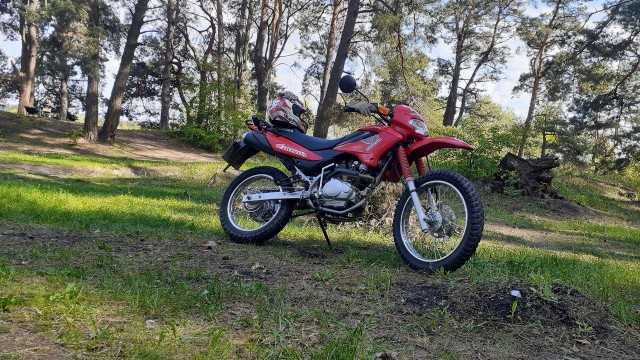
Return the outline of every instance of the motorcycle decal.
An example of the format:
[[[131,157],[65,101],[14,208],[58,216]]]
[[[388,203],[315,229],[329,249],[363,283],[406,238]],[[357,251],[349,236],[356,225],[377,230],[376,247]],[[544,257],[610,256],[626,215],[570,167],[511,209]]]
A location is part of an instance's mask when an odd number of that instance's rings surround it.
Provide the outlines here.
[[[366,149],[366,151],[369,151],[382,140],[380,136],[376,134],[376,135],[361,140],[361,142],[366,144],[368,145]]]
[[[303,151],[296,149],[290,147],[284,144],[276,144],[275,147],[282,150],[298,155],[303,157],[307,157],[307,153]]]
[[[377,132],[377,134],[368,138],[355,142],[342,144],[334,148],[333,150],[342,152],[354,155],[364,164],[371,167],[376,167],[381,157],[394,145],[403,140],[403,136],[395,130],[389,127],[372,125],[359,130],[364,131],[372,131]]]
[[[321,157],[310,150],[282,136],[280,136],[267,132],[266,131],[265,135],[269,144],[274,151],[281,154],[291,157],[306,160],[315,161],[322,160],[322,157]]]

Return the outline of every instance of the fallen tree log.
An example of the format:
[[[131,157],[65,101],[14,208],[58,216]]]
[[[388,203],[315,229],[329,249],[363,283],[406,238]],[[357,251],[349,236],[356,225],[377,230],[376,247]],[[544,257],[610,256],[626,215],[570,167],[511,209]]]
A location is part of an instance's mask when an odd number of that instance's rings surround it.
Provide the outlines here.
[[[554,176],[552,169],[558,167],[560,164],[558,157],[548,157],[525,159],[511,153],[507,153],[500,162],[501,173],[499,176],[503,183],[509,178],[509,173],[515,174],[517,181],[510,181],[510,183],[503,185],[513,187],[522,191],[522,194],[538,196],[548,196],[554,198],[562,198],[552,185],[552,181]]]

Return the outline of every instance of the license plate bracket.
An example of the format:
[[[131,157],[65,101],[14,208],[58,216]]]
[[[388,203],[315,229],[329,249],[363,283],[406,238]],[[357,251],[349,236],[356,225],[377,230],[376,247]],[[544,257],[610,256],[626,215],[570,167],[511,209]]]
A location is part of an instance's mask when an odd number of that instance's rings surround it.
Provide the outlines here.
[[[234,141],[225,151],[222,155],[222,158],[232,167],[238,171],[245,161],[254,155],[259,151],[248,145],[243,141]]]

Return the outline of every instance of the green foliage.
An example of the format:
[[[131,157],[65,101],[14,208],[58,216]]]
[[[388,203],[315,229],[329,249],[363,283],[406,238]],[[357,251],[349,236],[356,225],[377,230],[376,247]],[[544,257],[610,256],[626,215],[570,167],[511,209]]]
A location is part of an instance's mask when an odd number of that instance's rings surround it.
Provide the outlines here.
[[[501,175],[502,180],[503,179],[505,186],[503,190],[504,194],[514,197],[522,195],[523,190],[518,188],[521,182],[520,179],[515,171],[510,171]]]
[[[531,287],[531,290],[542,298],[548,301],[556,301],[557,297],[553,291],[552,287],[552,283],[550,280],[548,275],[542,274],[531,274],[531,278],[537,287]]]
[[[82,129],[73,129],[69,134],[69,145],[74,146],[75,146],[78,144],[78,140],[82,138],[83,138],[84,135]]]
[[[432,157],[434,167],[438,169],[449,169],[460,173],[472,179],[491,179],[498,173],[500,159],[509,151],[513,152],[516,147],[519,138],[513,127],[509,127],[499,124],[487,124],[483,126],[474,126],[468,123],[460,128],[446,127],[434,127],[430,129],[432,136],[449,136],[465,141],[474,147],[474,151],[468,152],[455,149],[438,151]]]
[[[332,279],[334,278],[334,276],[333,272],[329,269],[323,269],[313,275],[312,279],[319,282],[327,282]]]
[[[325,347],[317,351],[312,352],[310,358],[313,359],[326,359],[330,360],[347,359],[354,359],[362,357],[366,350],[363,345],[364,330],[365,326],[362,323],[352,329],[349,329],[346,334],[336,336],[330,339]]]
[[[4,296],[0,296],[0,312],[6,311],[4,312],[6,312],[10,311],[12,307],[25,303],[25,300],[17,297],[12,294],[11,294]]]
[[[515,315],[517,308],[518,304],[518,300],[514,300],[512,303],[511,308],[511,312],[509,316],[507,317],[513,322],[515,319]]]
[[[52,302],[58,302],[65,301],[74,302],[78,301],[82,288],[75,283],[69,283],[65,289],[65,290],[61,292],[57,292],[49,296],[48,295],[48,300]]]
[[[229,141],[225,139],[218,133],[210,132],[198,127],[189,126],[185,126],[180,129],[169,134],[179,140],[191,145],[205,150],[214,151],[220,151],[227,145]]]
[[[576,321],[576,325],[578,325],[577,333],[581,336],[589,335],[593,330],[593,328],[586,323],[582,321]]]
[[[627,180],[634,184],[635,184],[636,188],[640,189],[640,160],[632,162],[631,163],[625,170],[624,175]]]

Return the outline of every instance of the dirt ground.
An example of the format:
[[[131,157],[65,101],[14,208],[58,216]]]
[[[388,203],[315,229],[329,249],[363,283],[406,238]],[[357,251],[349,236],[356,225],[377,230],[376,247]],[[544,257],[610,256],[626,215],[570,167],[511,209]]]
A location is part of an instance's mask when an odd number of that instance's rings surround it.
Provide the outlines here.
[[[151,239],[140,238],[135,241],[126,241],[108,234],[77,234],[53,232],[45,228],[34,227],[27,229],[1,225],[0,238],[5,253],[19,253],[21,249],[32,245],[35,238],[50,251],[60,248],[79,254],[93,254],[98,246],[112,248],[116,257],[138,259],[129,265],[133,271],[142,267],[170,267],[173,259],[190,259],[181,263],[181,267],[199,269],[227,280],[259,281],[272,288],[287,288],[294,306],[302,308],[320,308],[327,313],[348,323],[374,317],[376,322],[367,329],[374,338],[382,340],[394,349],[400,349],[398,358],[430,359],[449,344],[464,358],[557,359],[640,359],[640,347],[632,344],[634,340],[623,333],[608,311],[575,290],[558,285],[552,287],[557,299],[545,299],[535,287],[519,282],[493,284],[479,288],[472,285],[472,279],[463,279],[454,283],[400,269],[393,270],[389,289],[371,294],[359,287],[361,280],[367,277],[366,270],[356,268],[338,269],[330,283],[314,281],[313,276],[324,268],[325,262],[337,255],[325,248],[312,248],[282,239],[265,247],[241,245],[221,239],[208,247],[198,242],[161,243]],[[0,348],[9,353],[17,350],[23,359],[65,358],[80,355],[53,343],[47,335],[20,325],[0,323]],[[234,302],[220,319],[236,331],[234,338],[241,343],[244,330],[238,315],[254,316],[257,308],[251,303]],[[514,297],[509,293],[517,289],[521,295],[517,309],[513,310]],[[76,265],[97,260],[91,255],[73,260]],[[580,330],[580,323],[588,323],[592,329],[586,333]],[[29,266],[16,255],[15,266]],[[308,345],[319,339],[310,338],[302,339]],[[46,266],[63,265],[52,262]],[[265,251],[274,247],[279,251]]]
[[[116,140],[110,144],[89,144],[81,138],[77,140],[77,145],[71,147],[70,140],[72,131],[82,130],[82,124],[73,122],[52,120],[33,117],[19,117],[19,121],[15,121],[16,115],[0,111],[0,150],[7,150],[31,152],[44,152],[104,156],[141,160],[181,162],[200,162],[216,160],[219,156],[199,150],[176,141],[156,131],[124,130],[118,130]]]

